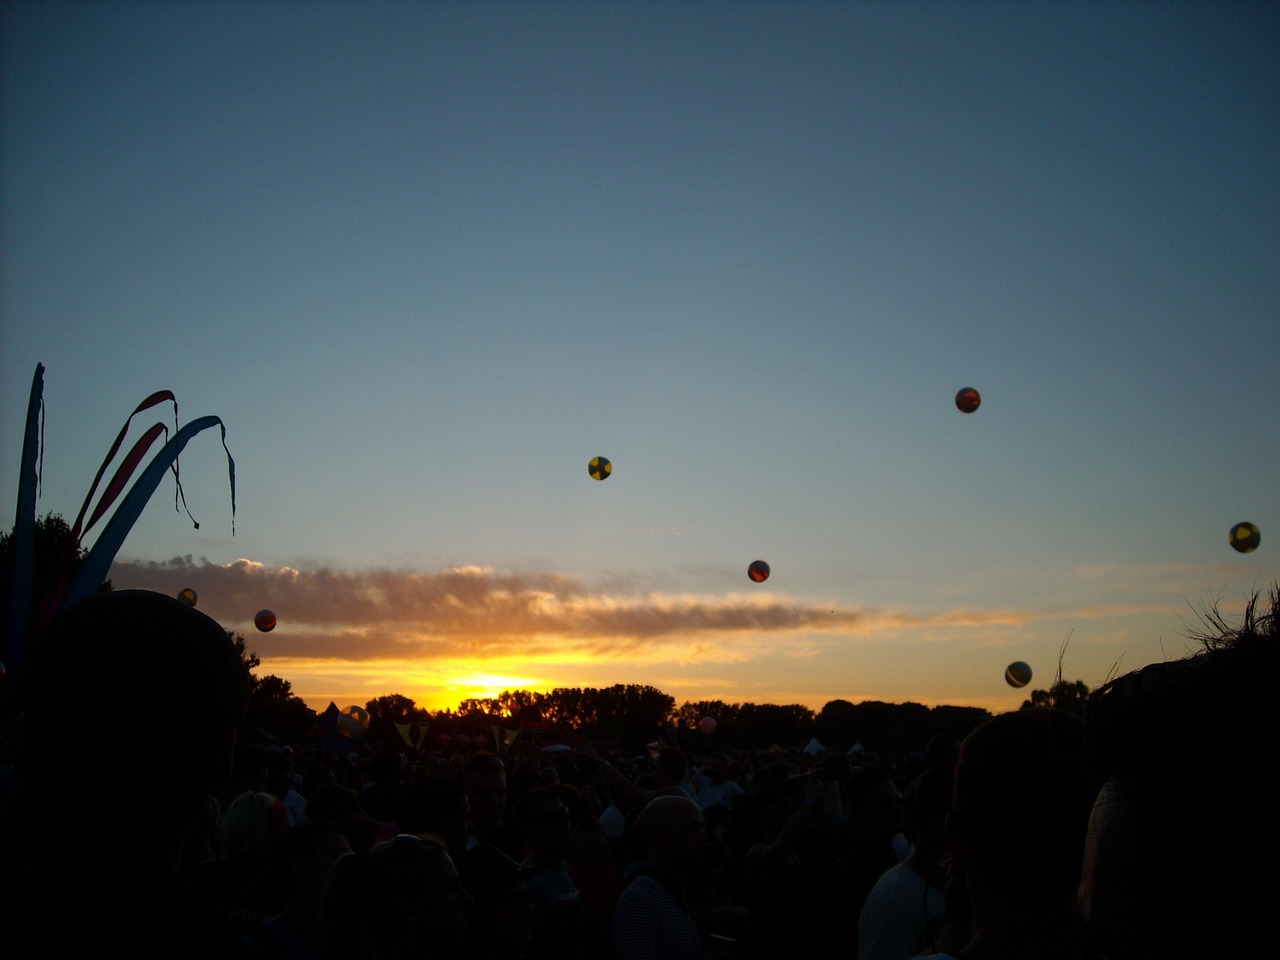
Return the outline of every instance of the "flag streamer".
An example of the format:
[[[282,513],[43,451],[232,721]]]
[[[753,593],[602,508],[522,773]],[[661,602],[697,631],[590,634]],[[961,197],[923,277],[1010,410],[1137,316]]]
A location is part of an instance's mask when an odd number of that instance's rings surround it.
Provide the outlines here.
[[[205,416],[179,428],[176,396],[169,390],[155,391],[131,412],[95,475],[66,542],[62,544],[44,596],[34,598],[36,505],[42,483],[44,433],[43,364],[37,364],[31,388],[21,462],[13,539],[14,565],[10,591],[8,670],[11,682],[17,682],[27,638],[41,629],[57,611],[100,589],[121,545],[167,471],[172,471],[175,479],[175,510],[183,507],[197,530],[200,526],[188,509],[180,478],[178,457],[189,440],[209,427],[219,426],[222,445],[227,458],[232,512],[232,535],[235,531],[235,464],[226,443],[226,427],[217,416]],[[89,512],[104,476],[123,444],[135,416],[162,403],[173,403],[175,432],[170,439],[168,425],[156,422],[136,441],[112,475],[95,507]],[[84,536],[123,494],[120,503],[80,565],[75,570]],[[167,440],[130,487],[135,472],[162,434]]]

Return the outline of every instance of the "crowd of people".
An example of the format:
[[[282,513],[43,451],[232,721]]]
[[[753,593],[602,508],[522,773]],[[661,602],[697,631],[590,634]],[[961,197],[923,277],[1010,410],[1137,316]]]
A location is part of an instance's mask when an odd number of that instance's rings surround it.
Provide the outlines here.
[[[571,750],[486,752],[236,744],[249,693],[245,667],[219,624],[182,602],[143,590],[98,594],[64,612],[32,647],[23,680],[23,727],[16,764],[6,785],[0,849],[7,956],[117,949],[129,956],[297,960],[678,960],[779,957],[810,950],[859,960],[1053,958],[1068,960],[1248,956],[1261,949],[1276,841],[1260,764],[1275,721],[1262,686],[1277,674],[1279,595],[1250,603],[1239,626],[1212,619],[1197,653],[1116,677],[1091,696],[1085,717],[1047,708],[997,715],[960,741],[938,737],[920,757],[717,753],[667,737],[640,756],[601,752],[584,739]],[[137,716],[128,691],[148,690],[148,716]]]

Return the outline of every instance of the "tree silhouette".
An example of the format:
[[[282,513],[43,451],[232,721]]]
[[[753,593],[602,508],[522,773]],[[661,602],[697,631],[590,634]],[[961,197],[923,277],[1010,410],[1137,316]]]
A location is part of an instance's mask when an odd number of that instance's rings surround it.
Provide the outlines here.
[[[817,714],[814,735],[824,744],[846,750],[853,746],[857,741],[855,730],[857,722],[857,708],[852,702],[842,699],[828,701]]]
[[[431,718],[428,710],[418,707],[413,699],[396,693],[374,698],[366,703],[365,708],[369,714],[369,722],[365,736],[372,743],[380,743],[398,748],[404,743],[396,724],[427,723]]]
[[[246,722],[288,743],[300,741],[316,723],[317,715],[302,699],[293,694],[290,682],[274,675],[267,675],[257,680],[253,687]]]
[[[658,730],[674,713],[675,699],[653,687],[631,684],[617,684],[607,688],[556,688],[547,692],[520,690],[503,692],[496,698],[471,698],[461,702],[457,711],[463,715],[485,715],[491,718],[548,723],[556,727],[568,727],[575,730],[594,729],[598,733],[607,731],[607,738],[623,740],[630,744],[643,744],[655,739]]]
[[[500,719],[509,716],[497,698],[467,698],[459,703],[457,713],[464,716],[481,714],[489,718]]]
[[[687,730],[697,730],[703,717],[710,717],[716,721],[716,729],[721,735],[721,739],[725,739],[724,734],[735,725],[740,708],[738,704],[727,704],[719,700],[686,702],[681,705],[677,713],[678,726]]]
[[[895,704],[872,700],[854,704],[846,700],[833,700],[824,705],[815,721],[815,735],[826,746],[847,750],[857,744],[877,749],[923,751],[934,736],[948,736],[960,739],[993,715],[981,708],[941,705],[929,708],[917,703]]]
[[[528,708],[536,706],[539,699],[544,696],[535,692],[522,690],[510,691],[504,691],[497,698],[503,714],[508,717],[519,717],[524,711],[527,715]]]
[[[231,640],[247,670],[250,678],[251,690],[258,681],[254,672],[260,665],[260,659],[256,652],[248,651],[246,638],[242,634],[227,631],[227,635]]]
[[[1067,681],[1059,679],[1047,690],[1033,690],[1029,698],[1019,709],[1046,708],[1056,708],[1083,717],[1086,703],[1090,694],[1090,688],[1082,681]]]
[[[428,711],[417,706],[415,700],[397,693],[376,697],[366,703],[365,708],[369,712],[371,726],[376,720],[391,723],[406,723],[428,721],[430,717]]]
[[[35,521],[33,568],[32,598],[43,598],[58,570],[58,564],[69,548],[74,548],[72,575],[87,556],[88,550],[76,545],[71,528],[60,514],[51,512]],[[11,590],[14,573],[15,531],[0,532],[0,629],[3,633],[3,639],[0,643],[0,661],[8,661]],[[105,581],[102,589],[111,590],[110,581]]]
[[[812,710],[801,705],[751,704],[741,705],[736,718],[736,723],[743,742],[756,743],[800,744],[806,742],[813,734],[815,714]]]
[[[250,706],[241,728],[252,738],[255,734],[264,734],[269,738],[278,738],[290,743],[302,740],[316,722],[317,714],[299,697],[293,694],[290,681],[271,674],[260,677],[255,673],[261,662],[256,652],[247,649],[247,641],[243,635],[227,631],[227,635],[237,650],[248,674],[250,685]]]

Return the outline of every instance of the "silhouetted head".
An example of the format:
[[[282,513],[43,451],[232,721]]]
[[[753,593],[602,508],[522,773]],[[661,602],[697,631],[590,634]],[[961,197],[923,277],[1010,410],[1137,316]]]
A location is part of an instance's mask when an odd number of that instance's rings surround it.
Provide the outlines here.
[[[403,834],[364,852],[337,859],[324,895],[321,922],[321,956],[327,958],[401,958],[451,955],[461,943],[471,902],[443,843],[430,835]]]
[[[1090,821],[1080,900],[1088,934],[1111,960],[1145,956],[1246,955],[1269,929],[1270,887],[1256,879],[1258,866],[1274,862],[1280,850],[1274,828],[1275,794],[1265,786],[1276,724],[1273,689],[1280,662],[1280,597],[1273,588],[1269,610],[1258,613],[1256,596],[1248,606],[1241,626],[1232,628],[1211,612],[1201,652],[1181,660],[1152,664],[1111,681],[1093,694],[1087,709],[1089,768],[1101,786]]]
[[[248,671],[224,629],[207,615],[174,598],[145,590],[99,592],[60,613],[31,646],[23,690],[26,712],[20,764],[23,785],[43,808],[35,812],[54,819],[65,813],[59,805],[80,799],[86,782],[96,791],[97,811],[115,832],[134,833],[132,842],[143,846],[159,834],[171,837],[190,828],[211,793],[217,793],[229,774],[237,727],[246,712],[249,694]]]
[[[697,804],[684,795],[654,797],[644,807],[637,822],[637,826],[644,841],[650,863],[656,867],[671,870],[680,875],[689,876],[701,865],[706,856],[710,844],[702,812]]]
[[[492,839],[501,831],[505,817],[507,793],[507,780],[504,763],[497,755],[486,753],[477,753],[467,758],[459,776],[468,798],[474,832],[481,841]]]
[[[276,910],[305,902],[317,904],[335,862],[353,852],[345,836],[337,825],[329,822],[311,822],[287,828],[276,839],[267,869],[255,881],[246,900],[253,903],[264,902]]]
[[[529,843],[534,854],[543,858],[559,859],[570,844],[571,838],[569,810],[557,794],[546,788],[535,788],[523,794],[516,803],[515,814],[518,825]]]
[[[1069,898],[1078,884],[1085,830],[1094,793],[1083,767],[1084,722],[1063,710],[1028,709],[996,716],[966,737],[954,775],[953,809],[948,820],[948,835],[956,862],[977,887],[994,898],[1006,901]]]

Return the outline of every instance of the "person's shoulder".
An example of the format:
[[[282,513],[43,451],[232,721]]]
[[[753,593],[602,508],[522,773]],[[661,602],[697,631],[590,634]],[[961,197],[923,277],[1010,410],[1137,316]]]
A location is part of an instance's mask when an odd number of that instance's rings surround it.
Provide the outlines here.
[[[629,899],[648,899],[656,897],[664,897],[668,896],[664,887],[654,878],[644,873],[640,873],[633,877],[625,886],[620,895]]]
[[[881,872],[868,891],[868,899],[873,896],[879,897],[885,895],[897,884],[898,878],[899,865],[887,869]]]
[[[894,913],[913,912],[919,909],[918,898],[904,892],[904,878],[901,873],[902,864],[884,871],[870,888],[863,902],[859,917],[860,926],[884,920]],[[906,906],[910,900],[909,910],[905,911],[901,908]]]
[[[924,879],[904,861],[889,867],[882,872],[876,882],[875,887],[881,887],[894,888],[902,886],[913,888],[924,885]]]

